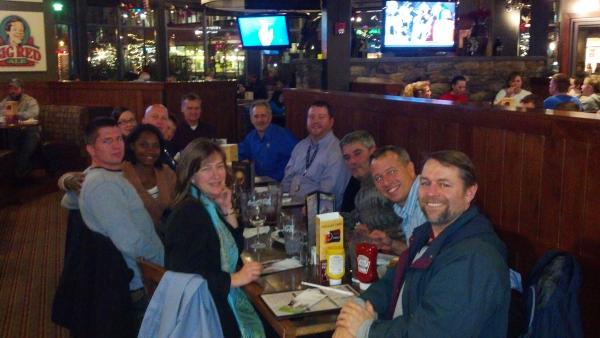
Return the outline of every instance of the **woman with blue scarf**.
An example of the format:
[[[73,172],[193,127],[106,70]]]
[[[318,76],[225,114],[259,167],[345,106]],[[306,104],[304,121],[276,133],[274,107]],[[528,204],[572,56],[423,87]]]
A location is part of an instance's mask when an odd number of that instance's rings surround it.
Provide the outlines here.
[[[232,204],[232,192],[226,185],[226,175],[225,154],[219,146],[206,139],[199,138],[193,141],[184,149],[177,170],[177,179],[173,204],[173,210],[168,219],[165,240],[165,264],[167,269],[173,271],[199,274],[207,280],[209,289],[218,310],[224,337],[265,337],[264,328],[252,305],[240,287],[259,278],[262,268],[258,262],[245,263],[240,270],[236,269],[241,263],[239,255],[243,246],[242,230],[238,223]]]

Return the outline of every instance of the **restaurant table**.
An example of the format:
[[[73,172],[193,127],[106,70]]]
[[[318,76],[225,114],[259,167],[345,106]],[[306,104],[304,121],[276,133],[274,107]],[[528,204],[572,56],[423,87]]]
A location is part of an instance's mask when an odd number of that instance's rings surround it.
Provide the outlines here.
[[[331,332],[335,330],[335,324],[338,313],[332,312],[310,315],[296,318],[284,319],[278,319],[271,311],[264,302],[260,296],[261,294],[285,291],[306,289],[306,287],[301,285],[302,281],[319,283],[319,278],[316,272],[316,268],[312,266],[308,266],[284,271],[263,276],[256,281],[243,287],[243,289],[256,309],[265,320],[274,330],[282,338],[303,336],[322,333]],[[260,261],[265,261],[275,259],[286,258],[285,251],[275,248],[269,248],[257,251],[260,255]],[[242,252],[242,258],[245,262],[252,261],[256,261],[258,256],[256,252],[248,251]]]
[[[31,128],[37,127],[41,124],[37,120],[33,122],[26,122],[20,121],[15,124],[8,124],[4,122],[0,122],[0,149],[5,149],[9,148],[9,132],[24,130]]]

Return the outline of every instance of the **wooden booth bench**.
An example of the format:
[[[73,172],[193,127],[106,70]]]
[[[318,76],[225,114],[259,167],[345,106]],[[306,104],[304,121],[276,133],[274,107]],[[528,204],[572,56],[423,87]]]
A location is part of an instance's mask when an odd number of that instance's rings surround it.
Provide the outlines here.
[[[475,202],[488,216],[509,248],[509,264],[525,276],[546,250],[555,249],[567,251],[575,255],[583,267],[583,283],[580,295],[580,301],[584,330],[590,338],[596,332],[595,323],[600,317],[600,215],[595,208],[600,202],[600,116],[593,114],[537,110],[532,112],[511,111],[482,106],[463,106],[445,101],[407,98],[343,92],[323,92],[315,90],[286,90],[285,94],[287,111],[287,125],[297,137],[306,137],[306,112],[311,102],[323,99],[332,105],[335,115],[334,132],[339,139],[352,130],[364,129],[373,134],[378,145],[392,144],[406,147],[419,172],[425,155],[434,150],[455,149],[465,152],[474,161],[479,187]]]

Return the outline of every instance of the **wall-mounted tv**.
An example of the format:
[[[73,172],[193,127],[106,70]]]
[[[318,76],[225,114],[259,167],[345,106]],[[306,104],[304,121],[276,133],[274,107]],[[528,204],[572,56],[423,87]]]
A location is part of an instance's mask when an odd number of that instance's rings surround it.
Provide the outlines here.
[[[237,21],[243,47],[247,49],[281,49],[290,47],[290,41],[287,20],[285,15],[255,15],[249,16],[238,17]]]
[[[418,50],[427,51],[437,51],[452,50],[455,43],[454,36],[456,13],[456,3],[452,1],[436,1],[385,1],[384,16],[383,49],[400,52],[408,52]]]

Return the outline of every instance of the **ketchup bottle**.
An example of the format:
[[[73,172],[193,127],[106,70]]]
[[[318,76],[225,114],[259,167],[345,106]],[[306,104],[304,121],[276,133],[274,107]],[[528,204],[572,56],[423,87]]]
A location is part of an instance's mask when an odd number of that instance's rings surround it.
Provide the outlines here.
[[[367,243],[361,243],[356,245],[357,272],[356,276],[360,283],[360,290],[366,290],[371,284],[377,280],[377,256],[378,250],[376,245]]]

